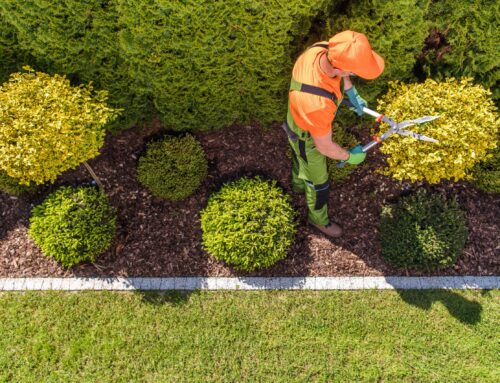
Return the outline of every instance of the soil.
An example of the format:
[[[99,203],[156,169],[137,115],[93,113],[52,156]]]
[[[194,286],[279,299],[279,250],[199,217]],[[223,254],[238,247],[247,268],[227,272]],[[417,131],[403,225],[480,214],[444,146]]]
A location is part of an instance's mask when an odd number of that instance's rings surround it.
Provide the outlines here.
[[[117,231],[113,246],[93,263],[84,263],[67,270],[43,254],[27,234],[31,209],[59,186],[88,184],[93,181],[84,167],[64,173],[54,185],[44,186],[34,194],[15,197],[0,192],[0,277],[59,276],[284,276],[395,275],[498,275],[500,270],[500,197],[482,193],[466,182],[440,184],[431,188],[456,197],[466,213],[469,235],[464,253],[453,267],[431,273],[420,273],[395,268],[382,261],[378,237],[379,214],[384,203],[395,201],[399,196],[411,193],[414,186],[395,181],[375,171],[385,162],[378,150],[370,153],[366,164],[356,169],[346,181],[332,186],[329,197],[330,218],[343,225],[345,233],[342,238],[330,240],[306,224],[307,209],[303,195],[292,193],[290,179],[291,167],[286,136],[278,125],[268,128],[253,126],[236,126],[220,131],[196,134],[205,150],[209,163],[209,173],[199,190],[183,201],[170,202],[152,196],[136,179],[136,168],[138,160],[150,138],[166,133],[156,121],[148,126],[139,126],[116,135],[108,135],[100,156],[88,162],[101,179],[111,203],[118,210]],[[202,249],[199,212],[206,204],[209,195],[220,187],[223,182],[244,175],[262,175],[276,179],[286,192],[292,195],[293,202],[300,214],[300,222],[296,239],[286,258],[268,269],[249,273],[237,271],[212,258]],[[368,141],[368,127],[358,129],[354,127],[352,131],[364,142]]]

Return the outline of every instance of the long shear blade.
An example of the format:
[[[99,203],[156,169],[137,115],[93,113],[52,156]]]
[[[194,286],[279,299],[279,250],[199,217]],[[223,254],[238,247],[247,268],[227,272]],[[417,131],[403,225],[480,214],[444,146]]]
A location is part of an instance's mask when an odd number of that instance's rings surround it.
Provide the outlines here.
[[[413,120],[407,120],[400,123],[398,123],[398,129],[403,129],[405,128],[413,125],[426,123],[434,120],[440,117],[441,116],[426,116]]]
[[[395,133],[400,134],[406,136],[410,136],[416,139],[424,141],[436,143],[439,142],[439,141],[430,137],[420,134],[410,131],[403,130],[399,130]]]
[[[426,116],[419,118],[415,120],[414,120],[416,124],[420,124],[429,122],[434,120],[440,117],[441,116]]]

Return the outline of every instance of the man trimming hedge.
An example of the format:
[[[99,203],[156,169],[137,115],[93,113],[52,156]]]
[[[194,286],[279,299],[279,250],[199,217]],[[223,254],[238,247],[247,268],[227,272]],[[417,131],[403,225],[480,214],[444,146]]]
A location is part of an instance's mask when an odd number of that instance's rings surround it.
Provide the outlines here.
[[[356,165],[364,161],[366,156],[360,145],[347,150],[332,141],[332,124],[345,91],[357,114],[361,115],[367,104],[358,94],[350,79],[350,74],[369,80],[377,78],[384,71],[384,59],[372,50],[366,35],[351,31],[345,31],[335,35],[327,42],[321,42],[313,45],[300,56],[294,65],[289,95],[287,122],[283,125],[287,131],[292,149],[293,164],[292,169],[292,183],[295,192],[305,192],[309,210],[308,219],[310,223],[328,236],[337,237],[342,234],[341,226],[330,221],[328,215],[327,202],[329,186],[326,157]]]

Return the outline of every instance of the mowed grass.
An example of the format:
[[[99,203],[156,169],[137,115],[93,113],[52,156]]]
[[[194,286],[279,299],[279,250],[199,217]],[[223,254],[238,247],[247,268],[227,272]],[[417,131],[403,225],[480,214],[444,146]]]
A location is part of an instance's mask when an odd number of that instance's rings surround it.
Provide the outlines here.
[[[320,292],[277,291],[273,292],[225,292],[163,293],[82,292],[78,293],[50,292],[0,293],[0,381],[13,382],[394,382],[498,382],[500,377],[499,364],[499,291],[326,291]]]

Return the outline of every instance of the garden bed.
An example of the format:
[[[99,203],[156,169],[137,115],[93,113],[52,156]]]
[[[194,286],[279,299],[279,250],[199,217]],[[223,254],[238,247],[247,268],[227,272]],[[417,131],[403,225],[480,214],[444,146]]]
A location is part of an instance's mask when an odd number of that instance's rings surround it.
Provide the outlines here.
[[[155,135],[164,134],[158,122],[149,126],[132,128],[115,136],[109,135],[99,157],[89,162],[103,182],[111,203],[118,211],[118,231],[111,249],[99,257],[94,264],[85,263],[67,270],[45,256],[27,235],[30,210],[58,186],[91,183],[91,178],[83,166],[60,177],[55,185],[43,187],[35,195],[26,195],[16,198],[0,192],[0,277],[57,276],[231,276],[236,275],[277,276],[398,275],[423,275],[419,273],[393,268],[381,259],[378,235],[378,224],[382,205],[412,191],[411,185],[402,184],[374,171],[384,163],[379,151],[370,153],[366,165],[358,169],[343,183],[333,185],[329,197],[330,217],[343,225],[345,233],[342,238],[330,240],[306,224],[307,210],[304,197],[292,192],[290,180],[291,162],[285,133],[277,126],[268,129],[252,126],[237,126],[209,133],[195,133],[206,153],[209,164],[208,175],[201,187],[191,196],[180,202],[169,202],[152,196],[136,179],[137,162],[148,141]],[[208,256],[202,249],[199,211],[206,205],[208,197],[226,181],[243,175],[260,175],[278,180],[279,184],[293,197],[293,202],[300,214],[298,233],[287,257],[268,269],[249,273],[239,272]],[[500,231],[500,197],[480,192],[467,182],[452,183],[446,182],[432,188],[443,191],[449,196],[456,196],[461,206],[466,212],[469,234],[464,253],[453,267],[428,275],[498,275],[500,271],[500,246],[498,238]],[[354,131],[365,143],[368,139],[368,128]]]

